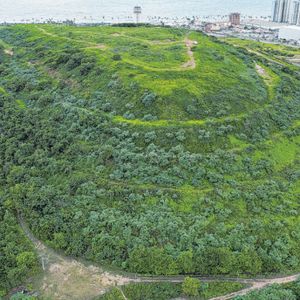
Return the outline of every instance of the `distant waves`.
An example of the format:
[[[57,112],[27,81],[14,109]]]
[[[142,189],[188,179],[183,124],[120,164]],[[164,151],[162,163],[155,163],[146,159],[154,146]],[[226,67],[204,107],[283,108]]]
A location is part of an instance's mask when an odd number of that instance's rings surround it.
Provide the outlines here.
[[[255,18],[268,17],[271,12],[272,0],[201,0],[122,0],[112,0],[108,1],[100,0],[62,0],[58,1],[48,0],[14,0],[13,2],[6,0],[1,3],[0,16],[0,22],[19,22],[22,20],[33,22],[34,21],[39,22],[48,19],[58,20],[75,19],[76,22],[105,22],[134,21],[133,6],[137,4],[141,5],[143,11],[142,20],[147,22],[151,16],[151,20],[160,18],[179,19],[196,17],[200,19],[226,19],[225,15],[236,11],[241,13],[246,16]]]

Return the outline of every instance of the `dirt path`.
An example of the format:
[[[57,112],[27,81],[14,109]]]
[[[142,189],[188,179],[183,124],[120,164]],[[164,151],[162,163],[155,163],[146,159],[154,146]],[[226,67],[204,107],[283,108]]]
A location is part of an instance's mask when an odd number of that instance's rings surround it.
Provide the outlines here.
[[[268,73],[265,69],[255,62],[255,68],[258,74],[263,78],[265,82],[268,86],[272,86],[273,81],[269,74]]]
[[[128,273],[121,275],[115,274],[117,273],[102,266],[98,266],[94,265],[90,262],[76,259],[62,255],[47,247],[42,242],[35,238],[33,234],[28,230],[22,218],[18,216],[21,225],[23,230],[33,245],[39,257],[44,263],[44,273],[35,279],[35,284],[39,295],[45,297],[51,296],[51,299],[56,300],[60,299],[87,300],[92,299],[104,293],[111,287],[120,286],[135,282],[134,277]],[[300,275],[298,272],[297,274],[281,278],[265,279],[239,279],[239,283],[251,284],[252,286],[237,292],[222,296],[212,298],[209,300],[223,300],[230,299],[238,295],[243,295],[252,290],[256,290],[261,289],[276,283],[280,284],[293,281]],[[138,277],[136,282],[161,282],[165,281],[178,282],[183,282],[185,277]],[[193,277],[205,282],[223,281],[223,280],[236,282],[236,278]],[[123,293],[124,299],[127,298]]]
[[[46,34],[51,36],[64,39],[77,42],[83,43],[91,45],[94,45],[90,47],[85,48],[87,49],[96,48],[102,49],[100,48],[106,48],[106,46],[102,44],[92,43],[94,42],[88,42],[81,40],[77,40],[70,38],[66,37],[62,37],[48,32],[44,29],[36,26],[36,28],[40,30]]]
[[[56,300],[60,299],[85,300],[93,299],[98,296],[106,292],[109,288],[128,284],[135,281],[126,274],[126,278],[121,275],[113,274],[116,273],[101,266],[97,266],[83,260],[79,261],[76,259],[64,256],[47,247],[37,239],[34,236],[27,228],[22,218],[18,217],[23,230],[34,246],[39,258],[44,261],[44,273],[33,280],[37,289],[38,294],[44,298],[52,297],[51,299]]]
[[[190,34],[190,31],[186,36],[184,40],[185,42],[187,47],[187,51],[189,56],[191,60],[190,61],[186,63],[181,66],[183,68],[187,68],[194,69],[196,66],[196,64],[193,53],[191,50],[191,48],[194,44],[193,45],[193,41],[189,40],[188,38]]]
[[[248,52],[258,54],[256,55],[261,56],[263,57],[269,61],[273,63],[275,63],[282,66],[286,67],[286,65],[270,58],[265,54],[263,54],[259,52],[253,50],[245,46],[243,46]],[[300,72],[294,70],[294,71],[296,74],[300,74]],[[238,47],[238,46],[233,44],[233,46]],[[295,66],[292,64],[291,64],[291,65]]]
[[[258,280],[253,282],[253,280],[239,280],[239,282],[244,283],[249,283],[254,284],[249,288],[247,288],[241,291],[222,296],[212,298],[209,300],[223,300],[230,299],[238,295],[244,295],[252,290],[259,290],[269,286],[275,283],[279,283],[280,284],[295,281],[299,274],[283,278],[272,279]]]
[[[212,298],[208,300],[223,300],[230,299],[238,295],[244,295],[252,290],[259,290],[269,286],[275,283],[279,283],[280,284],[295,281],[300,274],[299,272],[298,274],[281,278],[269,279],[239,279],[238,282],[247,284],[251,284],[252,286],[236,292],[229,294]],[[183,282],[184,278],[176,278],[172,277],[166,278],[156,277],[152,278],[142,277],[140,279],[141,282],[149,282],[166,281],[179,282]],[[238,280],[235,278],[218,278],[198,277],[192,277],[198,279],[202,281],[209,282],[219,281],[223,280],[236,282]]]

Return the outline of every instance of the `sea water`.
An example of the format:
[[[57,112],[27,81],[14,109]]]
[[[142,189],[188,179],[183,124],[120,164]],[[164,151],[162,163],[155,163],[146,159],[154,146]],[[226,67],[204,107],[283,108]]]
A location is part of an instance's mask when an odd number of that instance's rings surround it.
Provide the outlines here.
[[[160,18],[181,20],[194,17],[201,20],[228,20],[227,15],[232,12],[237,12],[241,13],[243,17],[264,18],[268,19],[271,13],[272,0],[0,0],[0,23],[5,22],[42,22],[48,19],[52,19],[56,21],[69,19],[78,22],[121,22],[134,20],[133,7],[139,4],[142,8],[142,21],[148,21]]]

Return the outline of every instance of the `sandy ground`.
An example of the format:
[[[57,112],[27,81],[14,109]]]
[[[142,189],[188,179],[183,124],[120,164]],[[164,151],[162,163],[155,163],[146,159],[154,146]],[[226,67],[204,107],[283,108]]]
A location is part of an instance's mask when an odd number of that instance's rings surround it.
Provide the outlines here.
[[[60,299],[85,300],[93,299],[98,296],[106,292],[109,288],[128,284],[135,281],[133,278],[125,277],[121,275],[117,275],[101,266],[92,265],[90,262],[82,261],[62,255],[47,247],[33,236],[33,234],[29,232],[23,220],[19,218],[22,227],[27,236],[33,244],[38,255],[44,262],[44,270],[43,274],[37,277],[34,281],[38,294],[44,298],[51,297],[51,299],[56,300]]]

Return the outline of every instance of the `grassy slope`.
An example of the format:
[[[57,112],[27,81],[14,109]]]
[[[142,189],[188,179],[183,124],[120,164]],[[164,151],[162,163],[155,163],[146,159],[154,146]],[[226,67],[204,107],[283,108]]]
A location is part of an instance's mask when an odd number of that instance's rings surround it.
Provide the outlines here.
[[[45,45],[57,42],[59,46],[57,50],[61,51],[66,44],[72,47],[88,48],[85,53],[97,56],[97,63],[107,70],[118,75],[120,83],[127,89],[132,84],[136,84],[141,94],[143,90],[157,93],[159,98],[152,110],[159,119],[176,119],[183,120],[216,116],[216,112],[225,110],[227,114],[237,114],[243,111],[257,107],[254,97],[260,103],[267,101],[266,96],[266,87],[253,69],[249,69],[243,62],[228,51],[228,47],[213,42],[201,34],[193,32],[189,38],[193,40],[198,40],[199,44],[194,52],[196,63],[196,69],[185,69],[179,67],[185,62],[189,61],[184,40],[187,31],[158,29],[148,29],[148,34],[144,37],[144,30],[100,27],[94,28],[78,28],[70,33],[69,28],[46,26],[38,27],[55,36],[48,35],[34,26],[30,26],[30,33],[35,36],[26,40],[30,41],[39,38],[38,44]],[[96,83],[92,75],[82,81],[82,94],[86,95],[93,90],[103,89],[105,82]],[[117,114],[122,114],[126,112],[124,108],[125,104],[139,105],[135,94],[131,96],[124,99],[118,99]],[[188,105],[193,99],[197,99],[203,113],[199,116],[191,115],[186,111]],[[114,54],[120,54],[123,60],[119,62],[113,62],[111,59]],[[153,44],[153,39],[160,41],[172,44]],[[91,48],[100,44],[107,46],[103,48]],[[111,36],[115,33],[122,34],[122,36]],[[137,38],[140,40],[133,40],[132,37]],[[142,109],[139,107],[134,111]]]

